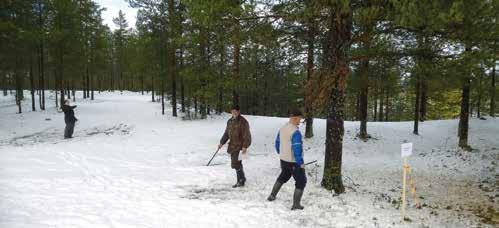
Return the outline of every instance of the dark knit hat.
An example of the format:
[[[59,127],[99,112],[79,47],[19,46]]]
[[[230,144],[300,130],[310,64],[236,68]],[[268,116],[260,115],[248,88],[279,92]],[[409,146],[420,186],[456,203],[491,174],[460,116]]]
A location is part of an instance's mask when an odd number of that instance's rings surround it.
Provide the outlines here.
[[[240,111],[240,106],[238,105],[233,105],[231,109],[231,110],[235,110]]]
[[[302,112],[300,111],[302,110],[297,109],[293,109],[288,112],[290,117],[296,117],[303,116]]]

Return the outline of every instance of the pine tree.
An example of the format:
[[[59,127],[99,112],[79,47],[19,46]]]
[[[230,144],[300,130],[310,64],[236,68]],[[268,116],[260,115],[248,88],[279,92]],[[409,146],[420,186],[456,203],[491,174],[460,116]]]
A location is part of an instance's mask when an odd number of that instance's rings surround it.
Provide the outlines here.
[[[329,104],[327,117],[325,157],[324,168],[324,175],[321,183],[327,190],[334,190],[337,195],[345,191],[341,175],[344,126],[344,108],[346,80],[350,72],[347,54],[350,48],[352,25],[352,7],[350,1],[331,1],[333,2],[324,3],[328,11],[328,31],[325,42],[325,50],[323,75],[326,95]]]

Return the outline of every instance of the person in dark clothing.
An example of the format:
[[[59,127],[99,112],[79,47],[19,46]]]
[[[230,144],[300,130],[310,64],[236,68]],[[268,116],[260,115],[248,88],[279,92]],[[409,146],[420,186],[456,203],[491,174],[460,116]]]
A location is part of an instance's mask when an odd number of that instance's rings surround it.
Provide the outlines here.
[[[293,197],[293,201],[292,210],[303,210],[304,208],[300,203],[307,180],[305,171],[305,167],[303,157],[303,145],[301,132],[299,131],[298,127],[302,118],[302,113],[298,110],[290,112],[290,121],[280,129],[276,137],[275,146],[276,151],[280,156],[280,160],[281,172],[274,185],[271,193],[267,199],[269,201],[274,201],[282,185],[288,181],[292,176],[295,180],[295,189]]]
[[[237,105],[232,107],[231,112],[233,117],[229,119],[224,133],[220,141],[218,148],[220,149],[229,140],[229,144],[227,152],[231,155],[231,167],[236,170],[237,180],[236,184],[232,186],[235,188],[244,186],[246,180],[243,168],[242,161],[238,159],[241,151],[244,156],[247,152],[247,148],[251,145],[251,135],[248,121],[240,114],[240,109]]]
[[[61,108],[64,113],[64,118],[66,125],[64,133],[64,137],[65,139],[72,138],[72,137],[74,130],[75,124],[77,120],[74,113],[74,109],[77,107],[76,105],[72,106],[70,106],[70,99],[66,100],[63,106]]]

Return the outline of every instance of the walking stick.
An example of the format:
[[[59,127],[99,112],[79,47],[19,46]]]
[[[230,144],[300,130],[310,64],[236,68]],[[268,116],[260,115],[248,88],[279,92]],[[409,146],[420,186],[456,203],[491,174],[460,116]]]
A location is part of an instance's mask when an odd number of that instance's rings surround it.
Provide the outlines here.
[[[209,166],[211,162],[219,151],[220,149],[219,147],[215,153],[214,153],[212,157],[209,161],[206,166]]]
[[[317,160],[314,160],[314,161],[306,163],[305,166],[312,164],[317,162]]]

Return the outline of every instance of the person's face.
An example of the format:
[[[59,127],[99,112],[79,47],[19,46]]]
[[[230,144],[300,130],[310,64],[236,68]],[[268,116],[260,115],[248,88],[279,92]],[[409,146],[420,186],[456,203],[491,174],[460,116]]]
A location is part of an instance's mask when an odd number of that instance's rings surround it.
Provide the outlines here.
[[[294,125],[299,126],[301,122],[302,116],[297,116],[295,117],[290,117],[290,122]]]
[[[232,110],[231,111],[232,117],[235,118],[236,118],[240,115],[240,111],[234,109]]]

